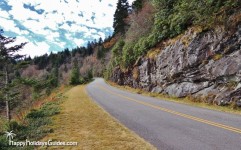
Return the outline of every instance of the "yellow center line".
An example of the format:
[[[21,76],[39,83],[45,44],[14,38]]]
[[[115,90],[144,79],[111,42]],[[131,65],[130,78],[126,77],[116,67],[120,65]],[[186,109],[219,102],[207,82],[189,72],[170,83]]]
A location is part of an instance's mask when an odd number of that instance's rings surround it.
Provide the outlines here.
[[[159,110],[173,114],[179,116],[190,119],[191,120],[192,120],[206,124],[217,127],[227,130],[237,133],[241,134],[241,129],[240,129],[226,125],[225,125],[211,121],[203,119],[189,115],[182,113],[178,112],[165,108],[158,106],[145,102],[134,99],[117,93],[111,91],[105,88],[104,87],[99,85],[100,88],[105,91],[111,94],[121,97],[130,101],[133,101],[140,104],[154,108]]]

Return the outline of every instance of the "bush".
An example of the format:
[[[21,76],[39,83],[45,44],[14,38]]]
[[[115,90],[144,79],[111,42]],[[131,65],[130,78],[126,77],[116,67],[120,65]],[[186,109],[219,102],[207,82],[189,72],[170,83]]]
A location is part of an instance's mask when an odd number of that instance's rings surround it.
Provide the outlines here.
[[[26,118],[41,118],[45,116],[43,112],[44,111],[33,109],[32,109],[30,113],[27,114]]]
[[[8,139],[5,138],[7,137],[3,134],[5,133],[1,133],[0,136],[0,145],[1,149],[7,149],[9,147],[8,142],[9,144]]]
[[[132,43],[128,44],[124,44],[126,45],[123,47],[123,56],[122,54],[123,65],[125,68],[129,66],[128,65],[133,63],[134,62],[136,58],[135,57],[134,48],[134,44]]]
[[[104,71],[104,73],[103,74],[105,79],[108,80],[109,80],[112,75],[113,69],[113,61],[111,60]]]
[[[114,63],[118,65],[120,64],[122,55],[122,50],[125,44],[125,43],[121,38],[114,46],[112,49],[112,51],[114,59]]]
[[[31,113],[28,113],[25,119],[25,125],[20,125],[16,122],[13,122],[9,124],[10,128],[11,129],[17,134],[16,139],[19,140],[25,140],[26,138],[34,140],[38,140],[45,136],[46,136],[47,133],[53,132],[53,129],[46,128],[47,126],[47,125],[51,124],[51,120],[52,119],[48,118],[59,113],[60,111],[57,102],[49,102],[45,104],[39,109],[34,109],[29,112]]]
[[[59,107],[55,105],[57,104],[53,102],[49,102],[45,104],[38,110],[34,109],[33,108],[30,112],[30,113],[27,114],[26,118],[33,119],[33,118],[37,119],[35,118],[49,117],[57,114],[60,113]]]

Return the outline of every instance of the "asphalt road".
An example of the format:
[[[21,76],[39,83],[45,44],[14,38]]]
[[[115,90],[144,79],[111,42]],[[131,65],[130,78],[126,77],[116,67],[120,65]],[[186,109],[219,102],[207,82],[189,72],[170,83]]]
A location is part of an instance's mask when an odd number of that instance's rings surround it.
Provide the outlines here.
[[[172,102],[144,96],[120,90],[105,83],[103,79],[98,78],[87,86],[87,92],[92,98],[96,102],[109,113],[127,127],[152,144],[159,149],[164,150],[241,150],[241,116],[207,109],[194,107]]]

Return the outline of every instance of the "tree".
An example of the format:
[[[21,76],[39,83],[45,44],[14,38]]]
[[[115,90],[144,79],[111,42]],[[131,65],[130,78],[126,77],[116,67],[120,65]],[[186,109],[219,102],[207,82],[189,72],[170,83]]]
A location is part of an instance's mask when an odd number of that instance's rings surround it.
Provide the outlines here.
[[[9,74],[14,70],[13,65],[12,67],[14,61],[22,59],[25,56],[17,54],[18,51],[23,48],[26,44],[27,43],[22,43],[18,45],[8,47],[8,44],[14,43],[16,39],[17,38],[11,37],[6,37],[2,35],[3,31],[4,30],[0,30],[0,65],[1,73],[3,74],[5,79],[4,78],[5,83],[2,84],[5,86],[1,87],[1,93],[4,93],[2,97],[2,98],[5,102],[6,108],[6,116],[9,122],[11,118],[10,113],[10,106],[9,101],[15,97],[17,93],[12,91],[11,89],[13,86],[12,81],[12,80],[14,80],[9,78]]]
[[[53,88],[57,87],[59,83],[59,76],[58,65],[55,65],[51,72],[49,80],[50,87]]]
[[[114,30],[114,34],[119,33],[123,33],[125,32],[125,28],[127,24],[126,24],[125,20],[128,16],[129,4],[127,0],[118,0],[117,7],[117,8],[114,15],[114,21],[113,26]]]
[[[71,73],[70,84],[72,85],[76,85],[80,83],[80,76],[78,64],[77,59],[75,59],[73,63],[73,65]]]
[[[99,46],[98,49],[97,54],[97,58],[100,59],[104,57],[104,50],[103,46]]]
[[[132,4],[132,8],[134,11],[135,12],[136,12],[142,9],[143,5],[143,0],[135,0]]]
[[[102,38],[100,36],[98,43],[98,45],[101,45],[103,42]]]
[[[92,55],[93,54],[93,50],[92,45],[90,41],[88,41],[87,46],[87,51],[88,55]]]

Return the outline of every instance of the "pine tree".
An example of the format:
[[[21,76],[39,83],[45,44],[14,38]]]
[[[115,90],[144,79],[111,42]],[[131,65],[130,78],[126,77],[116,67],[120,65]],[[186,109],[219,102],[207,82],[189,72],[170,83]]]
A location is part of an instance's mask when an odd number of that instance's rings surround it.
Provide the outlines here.
[[[56,66],[52,69],[50,76],[49,83],[51,88],[54,88],[58,86],[59,82],[59,74],[58,65],[54,65]]]
[[[143,5],[143,0],[135,0],[132,4],[132,9],[136,12],[140,10],[141,10],[141,9]]]
[[[73,63],[73,67],[71,73],[70,84],[72,85],[76,85],[80,83],[80,76],[78,64],[77,59],[75,59]]]
[[[103,42],[102,38],[100,36],[98,43],[98,45],[101,45]]]
[[[3,31],[4,30],[0,30],[0,71],[2,75],[3,73],[5,80],[4,78],[5,83],[1,83],[5,86],[3,88],[2,86],[0,92],[3,93],[4,96],[0,97],[5,101],[6,111],[6,116],[9,122],[11,118],[10,113],[10,106],[9,101],[14,98],[17,94],[17,92],[13,92],[12,87],[13,89],[14,84],[12,84],[12,80],[14,79],[10,79],[9,75],[13,70],[14,72],[13,62],[15,62],[15,61],[23,58],[25,56],[17,54],[16,54],[19,50],[23,48],[26,43],[22,43],[19,45],[17,45],[9,47],[7,45],[15,42],[16,38],[10,37],[6,37],[2,35]]]
[[[117,7],[117,8],[114,15],[114,21],[113,26],[114,30],[114,34],[119,33],[124,33],[125,31],[126,24],[125,19],[126,18],[128,17],[129,4],[127,0],[118,0]]]
[[[98,49],[97,54],[97,58],[100,59],[104,57],[104,50],[103,46],[99,46]]]
[[[87,51],[88,55],[92,55],[93,54],[93,50],[92,45],[90,41],[88,41],[87,46]]]

